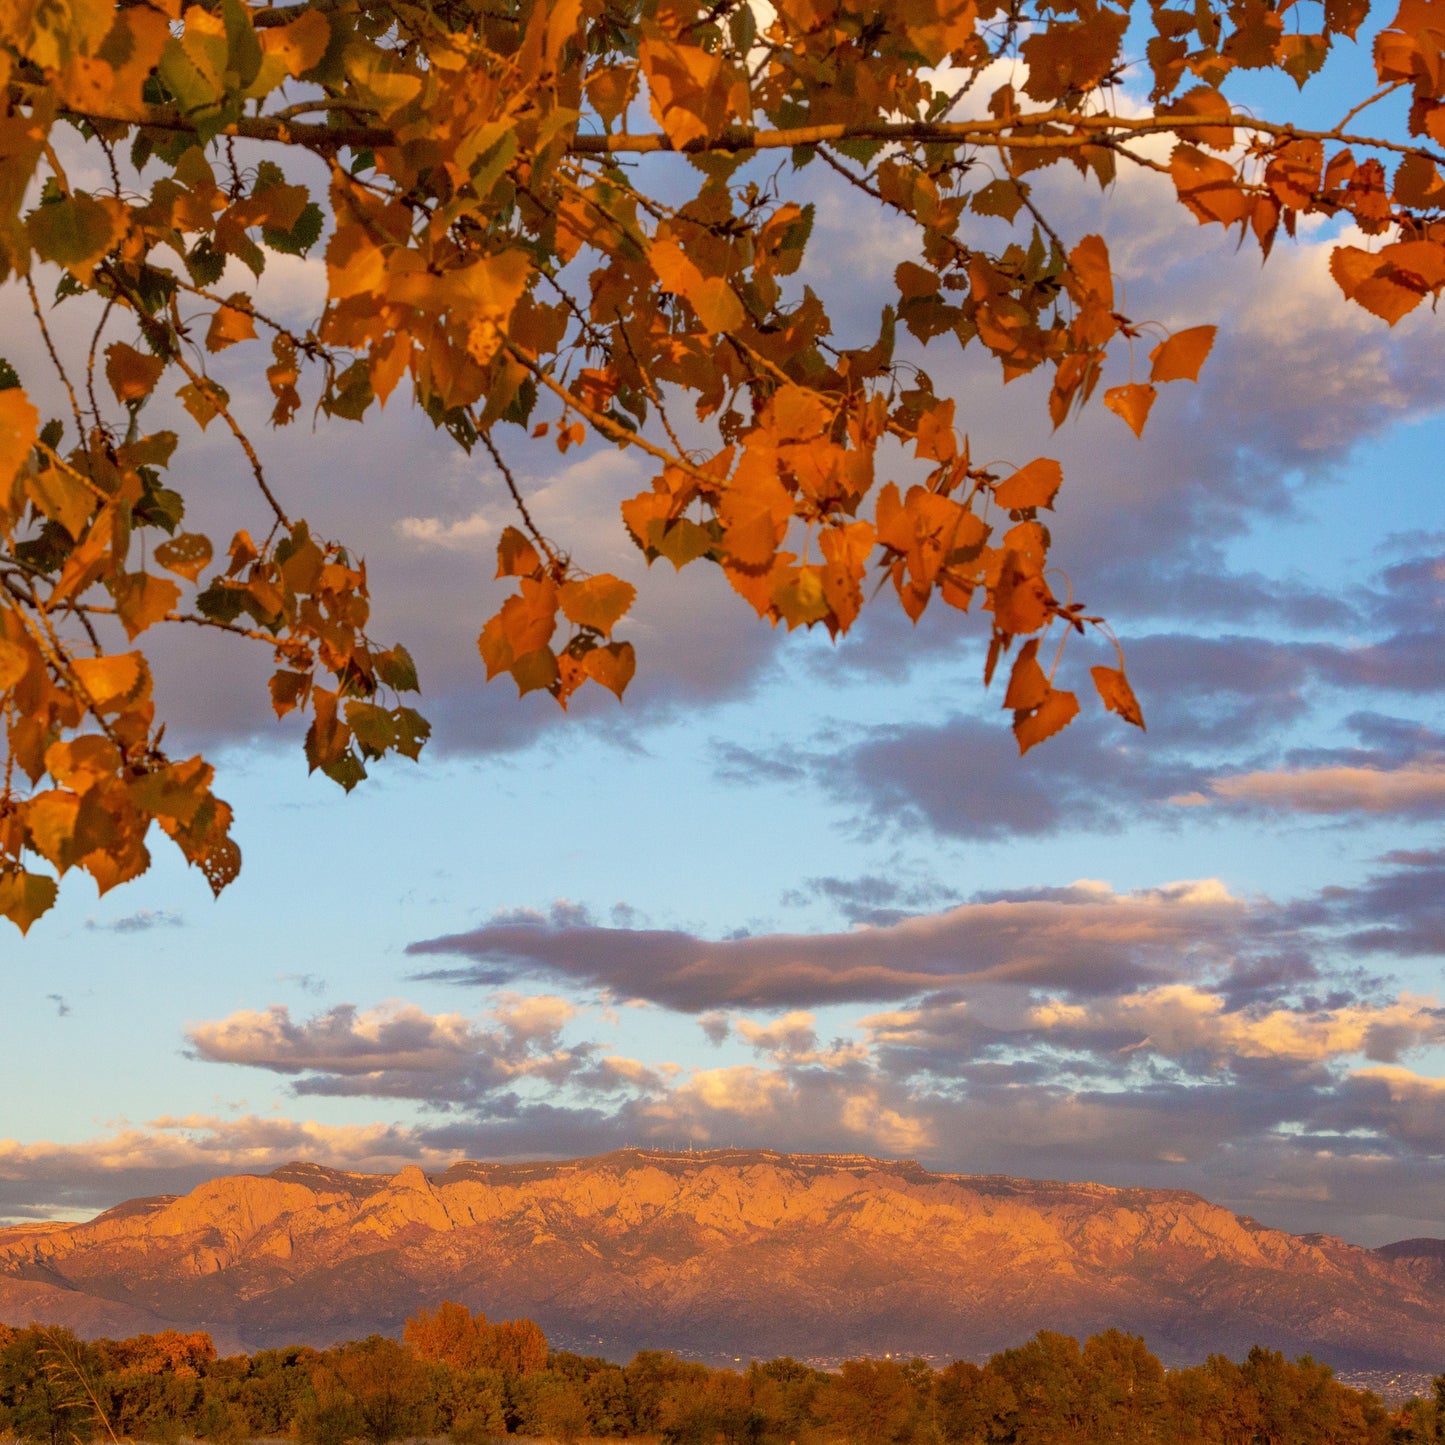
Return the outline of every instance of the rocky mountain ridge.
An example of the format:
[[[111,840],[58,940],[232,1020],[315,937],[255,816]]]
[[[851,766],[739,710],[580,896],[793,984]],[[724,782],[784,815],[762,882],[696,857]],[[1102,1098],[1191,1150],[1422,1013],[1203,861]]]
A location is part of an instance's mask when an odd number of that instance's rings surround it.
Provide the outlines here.
[[[1425,1240],[1372,1252],[1326,1236],[1294,1236],[1214,1206],[1193,1193],[934,1173],[916,1164],[849,1155],[792,1156],[765,1151],[627,1150],[591,1159],[533,1163],[460,1163],[434,1176],[412,1166],[389,1178],[295,1162],[268,1175],[219,1177],[184,1196],[131,1200],[85,1223],[0,1229],[0,1321],[46,1319],[91,1334],[209,1328],[223,1350],[398,1332],[405,1315],[450,1297],[495,1317],[533,1317],[557,1345],[624,1358],[643,1346],[670,1348],[714,1358],[901,1353],[978,1358],[1046,1327],[1080,1335],[1116,1325],[1140,1334],[1168,1361],[1263,1344],[1353,1367],[1445,1368],[1445,1279]]]

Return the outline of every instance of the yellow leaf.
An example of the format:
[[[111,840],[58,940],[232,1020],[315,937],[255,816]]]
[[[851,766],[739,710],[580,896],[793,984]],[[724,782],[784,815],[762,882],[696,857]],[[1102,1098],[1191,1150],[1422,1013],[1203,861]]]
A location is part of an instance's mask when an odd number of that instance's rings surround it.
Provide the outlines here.
[[[203,431],[229,403],[229,393],[217,383],[204,377],[198,382],[190,382],[178,389],[176,394]]]
[[[88,523],[97,501],[95,494],[80,477],[59,466],[49,466],[26,478],[25,490],[38,508],[67,531],[73,539],[79,540]]]
[[[150,673],[143,655],[138,652],[124,654],[74,659],[72,668],[79,682],[93,704],[102,712],[114,711],[143,699],[150,691]]]
[[[63,872],[70,866],[72,845],[80,809],[80,799],[75,793],[53,789],[34,796],[26,806],[24,818],[32,847],[46,860]]]
[[[25,934],[36,919],[45,913],[55,902],[58,892],[56,881],[48,876],[17,870],[0,872],[0,915],[8,918]]]
[[[203,569],[210,563],[213,553],[209,539],[201,534],[183,533],[155,547],[154,558],[158,564],[194,583]]]
[[[144,573],[121,574],[108,583],[116,602],[116,609],[127,635],[131,640],[163,618],[174,608],[180,597],[180,590],[174,582]]]
[[[127,226],[125,207],[110,198],[97,198],[81,191],[71,196],[38,207],[26,220],[26,229],[31,244],[40,257],[66,268],[81,282],[88,280],[96,263],[119,241]]]

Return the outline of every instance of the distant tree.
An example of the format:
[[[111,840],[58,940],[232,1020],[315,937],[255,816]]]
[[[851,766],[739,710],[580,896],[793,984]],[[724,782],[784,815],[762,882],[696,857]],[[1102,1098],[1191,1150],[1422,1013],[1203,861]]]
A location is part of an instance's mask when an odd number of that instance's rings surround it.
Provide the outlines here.
[[[633,1433],[660,1434],[664,1427],[669,1407],[669,1399],[679,1392],[698,1389],[709,1374],[706,1367],[696,1362],[683,1360],[671,1352],[652,1350],[638,1352],[623,1371],[627,1394],[628,1412]]]
[[[766,1362],[750,1364],[748,1376],[754,1409],[764,1422],[766,1432],[772,1437],[785,1441],[795,1441],[802,1435],[814,1411],[814,1400],[829,1378],[825,1373],[798,1362],[789,1356]]]
[[[940,1372],[935,1388],[935,1399],[940,1430],[946,1445],[986,1445],[1010,1438],[1018,1409],[1017,1398],[1011,1386],[993,1370],[968,1361],[955,1361]]]
[[[515,1392],[519,1432],[571,1445],[588,1433],[591,1420],[585,1397],[578,1382],[559,1372],[548,1369],[533,1372],[519,1380]]]
[[[340,1430],[344,1422],[355,1420],[356,1428],[349,1433],[359,1434],[373,1445],[382,1445],[418,1431],[425,1397],[425,1378],[418,1358],[402,1344],[376,1334],[328,1353],[318,1371],[322,1381],[317,1399],[322,1403],[326,1430]],[[318,1440],[316,1445],[331,1445],[328,1440]]]
[[[1120,1445],[1150,1445],[1161,1438],[1168,1412],[1162,1363],[1149,1352],[1142,1338],[1111,1329],[1086,1340],[1081,1360],[1084,1393],[1085,1435],[1090,1442],[1116,1442]]]
[[[242,1379],[230,1389],[245,1422],[248,1434],[254,1437],[275,1437],[288,1433],[302,1417],[315,1408],[315,1376],[322,1358],[318,1351],[305,1347],[291,1347],[286,1349],[262,1350],[246,1358],[246,1371]]]
[[[817,1406],[819,1413],[842,1432],[853,1445],[889,1445],[904,1438],[915,1412],[916,1400],[914,1389],[902,1365],[891,1359],[845,1360],[838,1374],[818,1393]]]
[[[423,1310],[405,1320],[403,1331],[404,1342],[423,1360],[442,1362],[456,1369],[477,1369],[484,1364],[483,1333],[487,1325],[484,1314],[474,1317],[464,1305],[446,1299],[433,1311]]]
[[[545,1335],[536,1323],[528,1319],[499,1321],[486,1326],[483,1336],[483,1365],[499,1370],[504,1376],[513,1377],[525,1376],[546,1368],[549,1348]]]
[[[628,1417],[626,1376],[621,1368],[604,1361],[598,1361],[599,1367],[589,1371],[582,1386],[589,1413],[591,1433],[599,1436],[622,1435],[627,1433]]]

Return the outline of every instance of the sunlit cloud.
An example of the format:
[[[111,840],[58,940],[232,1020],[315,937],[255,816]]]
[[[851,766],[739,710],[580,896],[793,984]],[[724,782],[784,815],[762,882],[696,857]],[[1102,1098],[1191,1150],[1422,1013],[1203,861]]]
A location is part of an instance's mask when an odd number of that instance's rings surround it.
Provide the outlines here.
[[[1445,811],[1445,761],[1389,769],[1374,767],[1329,767],[1296,770],[1258,771],[1210,780],[1209,791],[1223,802],[1324,814],[1354,812],[1432,816]]]

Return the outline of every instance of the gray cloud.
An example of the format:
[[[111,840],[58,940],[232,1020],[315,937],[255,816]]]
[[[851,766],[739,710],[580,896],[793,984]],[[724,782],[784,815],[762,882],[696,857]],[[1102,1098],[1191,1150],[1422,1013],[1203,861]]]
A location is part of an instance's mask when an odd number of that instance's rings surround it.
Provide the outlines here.
[[[1014,894],[842,933],[757,936],[708,941],[679,930],[631,930],[504,917],[465,933],[417,941],[406,948],[410,957],[457,956],[474,961],[465,967],[419,971],[414,979],[490,987],[526,978],[564,979],[693,1013],[727,1006],[777,1008],[896,999],[970,983],[996,982],[1102,993],[1174,975],[1182,958],[1222,960],[1247,910],[1215,885],[1115,894],[1104,888],[1080,885],[1071,888]]]
[[[440,1104],[474,1100],[527,1076],[559,1083],[588,1060],[590,1048],[563,1048],[560,1033],[576,1010],[559,997],[505,997],[489,1011],[485,1023],[456,1014],[431,1015],[410,1004],[363,1011],[344,1003],[302,1022],[293,1021],[286,1006],[273,1006],[264,1011],[242,1010],[223,1019],[194,1025],[186,1035],[194,1057],[212,1062],[245,1065],[296,1077],[295,1094],[425,1099]]]

